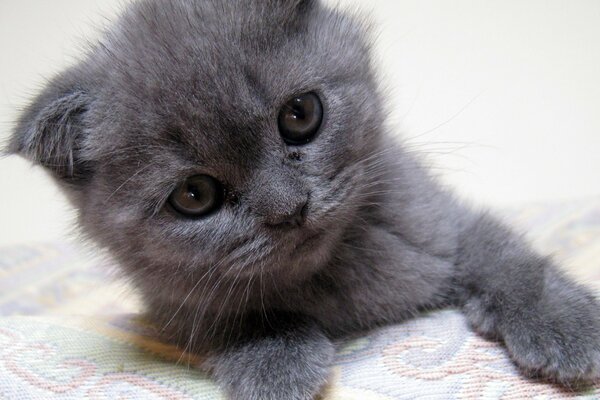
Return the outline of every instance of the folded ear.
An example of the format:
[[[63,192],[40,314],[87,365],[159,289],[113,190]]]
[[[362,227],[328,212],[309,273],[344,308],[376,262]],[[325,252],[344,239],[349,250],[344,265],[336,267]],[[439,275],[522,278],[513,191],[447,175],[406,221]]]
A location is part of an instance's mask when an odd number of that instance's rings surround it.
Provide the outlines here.
[[[90,97],[84,89],[77,87],[51,84],[23,113],[10,140],[9,147],[9,152],[20,155],[46,168],[56,177],[66,183],[77,184],[89,178],[91,174],[91,164],[82,157],[82,145],[87,132],[86,121],[86,114],[89,110],[92,102]]]
[[[307,11],[315,6],[318,0],[270,0],[275,3],[281,6],[282,5],[291,11],[301,14]]]
[[[318,0],[258,0],[257,3],[264,11],[268,11],[268,15],[272,18],[278,16],[282,17],[288,21],[302,20],[308,13],[312,9],[318,4]],[[266,8],[264,7],[266,2]]]
[[[274,0],[275,3],[283,4],[289,6],[289,7],[302,8],[307,8],[311,6],[318,1],[316,0]]]

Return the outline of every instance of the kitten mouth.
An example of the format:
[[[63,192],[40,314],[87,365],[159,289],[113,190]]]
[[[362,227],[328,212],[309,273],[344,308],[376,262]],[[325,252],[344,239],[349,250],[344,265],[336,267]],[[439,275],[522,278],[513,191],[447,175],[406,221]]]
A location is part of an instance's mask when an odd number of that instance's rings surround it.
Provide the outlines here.
[[[325,232],[319,231],[318,231],[311,234],[298,243],[294,248],[294,252],[299,251],[305,250],[307,248],[315,244],[323,237],[324,233]]]

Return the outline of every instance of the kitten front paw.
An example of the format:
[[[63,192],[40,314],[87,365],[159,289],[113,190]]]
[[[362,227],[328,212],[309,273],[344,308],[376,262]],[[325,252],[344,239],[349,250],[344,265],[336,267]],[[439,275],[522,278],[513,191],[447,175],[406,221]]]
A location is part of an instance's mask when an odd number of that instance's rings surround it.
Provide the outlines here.
[[[315,400],[327,382],[330,366],[334,356],[334,346],[322,333],[308,330],[298,330],[259,339],[255,339],[232,347],[217,356],[213,363],[213,373],[217,381],[226,392],[229,400]]]
[[[224,386],[223,388],[227,394],[228,400],[316,400],[326,382],[326,371],[313,371],[309,369],[304,372],[308,372],[302,376],[295,375],[297,371],[293,371],[285,368],[275,368],[282,365],[275,363],[275,365],[262,364],[251,370],[246,370],[236,377],[232,376]]]
[[[600,380],[600,309],[597,302],[590,298],[580,297],[576,299],[567,299],[561,304],[553,304],[554,308],[547,308],[548,312],[540,312],[522,320],[514,319],[504,334],[504,340],[513,359],[520,368],[530,376],[545,378],[564,385],[576,385],[593,383]]]
[[[600,379],[600,354],[597,343],[584,343],[583,338],[561,339],[561,333],[553,329],[549,332],[531,332],[507,335],[505,341],[508,349],[517,365],[529,376],[546,378],[564,384],[590,383]]]

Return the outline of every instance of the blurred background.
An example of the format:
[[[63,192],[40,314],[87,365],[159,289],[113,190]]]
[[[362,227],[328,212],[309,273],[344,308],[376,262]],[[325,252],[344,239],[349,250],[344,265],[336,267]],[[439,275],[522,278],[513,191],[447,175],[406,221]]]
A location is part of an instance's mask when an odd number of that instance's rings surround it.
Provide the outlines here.
[[[358,8],[373,15],[377,32],[376,61],[389,93],[390,124],[416,150],[422,151],[438,175],[464,197],[478,204],[488,204],[495,208],[515,207],[520,204],[594,198],[600,194],[600,4],[597,0],[560,1],[556,0],[454,0],[337,0],[337,7]],[[0,141],[9,135],[19,111],[51,76],[76,60],[85,40],[94,40],[100,28],[109,22],[127,2],[122,0],[0,0]],[[73,211],[42,171],[17,158],[0,159],[0,244],[61,240],[69,235]]]

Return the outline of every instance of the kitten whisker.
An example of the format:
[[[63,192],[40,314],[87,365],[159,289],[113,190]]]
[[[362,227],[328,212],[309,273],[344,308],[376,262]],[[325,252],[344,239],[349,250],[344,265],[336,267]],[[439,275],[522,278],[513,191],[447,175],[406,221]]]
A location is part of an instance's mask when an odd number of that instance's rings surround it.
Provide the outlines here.
[[[152,164],[148,164],[143,167],[133,174],[127,179],[110,194],[104,201],[105,203],[107,202],[119,191],[128,183],[138,175],[152,166]]]
[[[169,326],[180,311],[186,302],[190,297],[195,289],[201,284],[206,276],[210,271],[211,277],[212,274],[220,265],[225,259],[223,259],[218,263],[208,268],[206,272],[202,276],[195,284],[185,297],[178,308],[168,321],[161,329],[161,333]]]
[[[414,136],[407,138],[407,140],[413,140],[420,137],[427,135],[437,130],[455,119],[459,116],[475,102],[485,91],[481,91],[476,95],[462,107],[448,118],[442,122],[429,129]]]

